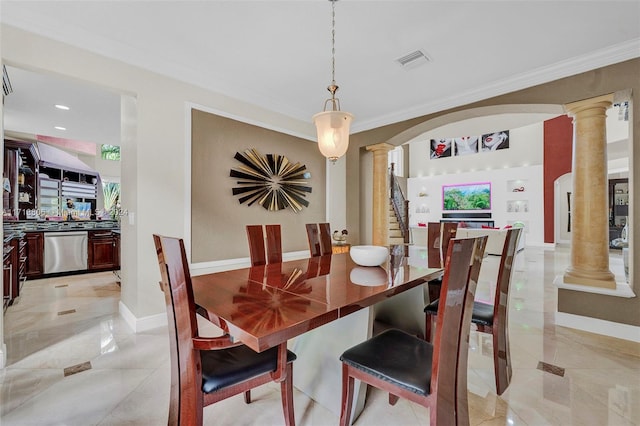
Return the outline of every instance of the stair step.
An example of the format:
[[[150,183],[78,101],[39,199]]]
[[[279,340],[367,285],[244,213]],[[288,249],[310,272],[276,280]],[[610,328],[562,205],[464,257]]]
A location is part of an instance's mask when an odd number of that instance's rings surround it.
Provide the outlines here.
[[[403,238],[402,235],[401,231],[398,229],[396,230],[389,230],[389,234],[387,235],[391,238],[392,237],[396,237]]]
[[[389,237],[388,240],[388,244],[391,245],[397,245],[404,244],[404,239],[402,238],[395,238]]]

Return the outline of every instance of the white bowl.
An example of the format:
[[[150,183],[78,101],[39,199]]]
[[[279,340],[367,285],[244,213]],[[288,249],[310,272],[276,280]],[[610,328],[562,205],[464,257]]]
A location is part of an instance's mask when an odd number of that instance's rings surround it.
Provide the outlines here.
[[[363,286],[379,286],[387,284],[387,273],[383,268],[378,266],[379,267],[356,267],[351,270],[350,275],[350,281],[355,284]]]
[[[352,246],[349,253],[353,261],[360,266],[378,266],[385,262],[388,258],[389,252],[387,247],[382,246],[364,245]]]

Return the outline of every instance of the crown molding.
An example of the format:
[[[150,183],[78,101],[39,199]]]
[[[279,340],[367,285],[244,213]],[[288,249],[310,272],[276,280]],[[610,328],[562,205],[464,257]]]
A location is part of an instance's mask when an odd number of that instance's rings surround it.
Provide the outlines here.
[[[360,132],[460,106],[552,81],[640,57],[640,37],[632,40],[587,54],[553,64],[549,66],[535,69],[508,79],[503,79],[473,90],[465,92],[434,102],[425,103],[419,106],[379,117],[375,119],[352,124],[352,133]]]

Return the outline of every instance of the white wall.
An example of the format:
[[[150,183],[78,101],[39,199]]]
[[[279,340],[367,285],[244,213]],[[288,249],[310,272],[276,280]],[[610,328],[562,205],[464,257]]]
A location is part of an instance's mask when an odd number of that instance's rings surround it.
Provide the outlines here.
[[[527,245],[543,246],[544,238],[543,203],[543,169],[541,165],[527,167],[463,173],[408,179],[408,189],[410,204],[410,215],[409,220],[410,226],[417,226],[418,222],[439,221],[442,217],[442,185],[484,182],[491,182],[491,215],[496,227],[502,227],[513,224],[515,220],[525,222],[525,240]],[[526,188],[524,192],[512,192],[514,186]],[[427,197],[417,196],[426,187]],[[426,208],[428,213],[415,212]],[[414,231],[414,238],[418,239],[417,232]],[[421,246],[420,240],[414,242]],[[508,209],[511,202],[511,211]],[[526,212],[524,206],[526,202]]]
[[[538,123],[513,129],[496,129],[494,131],[509,130],[509,148],[490,152],[480,152],[474,155],[456,156],[446,158],[430,159],[430,139],[436,137],[457,137],[466,135],[454,134],[443,136],[438,129],[423,134],[420,138],[410,142],[410,154],[409,177],[420,177],[453,174],[464,172],[499,169],[535,165],[541,165],[543,161],[543,121]]]
[[[542,160],[543,156],[543,122],[535,124],[515,129],[495,129],[510,131],[510,145],[508,149],[465,156],[434,159],[429,159],[429,141],[431,133],[424,134],[425,139],[410,142],[410,176],[408,180],[408,197],[410,201],[410,226],[416,226],[420,222],[439,221],[442,217],[442,185],[481,182],[491,182],[492,186],[491,215],[496,227],[503,227],[517,221],[522,221],[526,223],[525,236],[527,245],[544,245],[543,176]],[[414,243],[420,245],[423,239],[422,233],[414,228]],[[513,187],[525,187],[525,192],[514,192]],[[464,135],[449,135],[453,137]],[[419,195],[426,192],[426,196]]]
[[[554,240],[557,244],[571,244],[571,234],[568,230],[568,226],[569,220],[568,216],[569,210],[567,194],[572,192],[572,173],[568,173],[561,176],[554,182],[555,191],[554,210],[556,217],[555,219]]]
[[[122,172],[122,207],[129,211],[130,217],[123,218],[122,237],[122,303],[131,315],[129,322],[165,314],[164,299],[157,285],[159,274],[152,238],[153,233],[184,237],[188,246],[188,235],[184,235],[188,219],[185,207],[187,197],[186,193],[187,145],[189,141],[185,112],[188,104],[194,103],[227,112],[229,116],[255,124],[269,123],[268,128],[313,140],[316,135],[312,123],[299,121],[184,83],[49,39],[2,24],[1,31],[3,63],[39,72],[49,72],[74,78],[104,87],[122,94],[130,95],[135,101],[135,122],[125,124],[133,128],[134,140],[123,141]]]

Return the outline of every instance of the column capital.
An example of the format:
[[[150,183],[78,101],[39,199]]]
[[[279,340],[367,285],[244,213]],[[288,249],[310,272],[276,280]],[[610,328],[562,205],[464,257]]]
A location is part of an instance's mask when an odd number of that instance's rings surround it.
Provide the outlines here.
[[[379,143],[377,144],[369,145],[365,147],[367,151],[373,151],[374,153],[382,151],[383,153],[387,153],[392,150],[396,148],[397,147],[388,143]]]
[[[593,98],[586,99],[566,104],[564,104],[564,109],[568,115],[573,116],[577,114],[586,110],[597,108],[601,108],[606,109],[610,107],[613,103],[614,94],[612,93],[610,94],[604,95]]]

